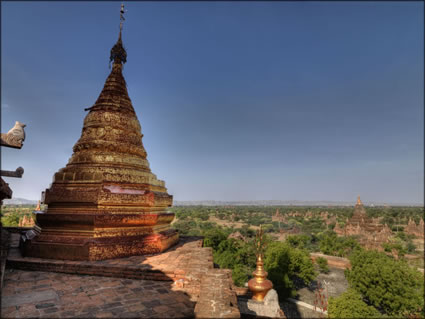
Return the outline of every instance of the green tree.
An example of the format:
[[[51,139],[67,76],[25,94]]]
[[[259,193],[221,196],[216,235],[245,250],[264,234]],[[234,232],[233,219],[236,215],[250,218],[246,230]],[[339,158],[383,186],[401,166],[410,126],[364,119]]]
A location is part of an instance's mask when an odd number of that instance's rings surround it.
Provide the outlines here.
[[[240,264],[236,264],[232,271],[232,277],[233,281],[236,286],[243,287],[248,280],[251,275],[253,271],[252,268],[249,267],[245,265]]]
[[[255,268],[255,264],[256,260],[254,252],[254,248],[252,243],[244,243],[243,241],[232,239],[227,239],[220,242],[214,252],[214,262],[222,268],[232,269],[232,277],[236,286],[243,286],[247,282],[252,273]]]
[[[398,231],[395,236],[397,238],[401,239],[403,241],[407,241],[407,236],[408,238],[407,234],[403,231]]]
[[[350,257],[352,267],[351,270],[346,270],[346,277],[352,288],[359,292],[368,304],[373,306],[383,313],[393,316],[397,316],[422,312],[423,315],[424,305],[424,288],[423,275],[418,271],[412,268],[403,260],[395,260],[384,253],[372,250],[365,250],[361,249],[354,252]]]
[[[321,272],[325,273],[329,273],[329,270],[328,263],[327,259],[326,259],[322,257],[318,257],[316,260],[317,265],[318,264],[320,271]]]
[[[310,282],[315,278],[316,274],[312,263],[307,252],[303,250],[291,247],[289,244],[280,242],[271,242],[268,246],[265,252],[265,257],[264,264],[265,268],[268,273],[268,278],[273,282],[274,288],[278,291],[280,299],[284,299],[288,297],[294,297],[296,293],[294,282],[297,279],[307,286]]]
[[[204,234],[204,246],[208,247],[212,247],[215,252],[218,248],[218,247],[222,241],[226,240],[227,236],[221,229],[217,228],[212,228],[214,229],[207,230]]]
[[[197,228],[197,223],[194,221],[189,219],[185,219],[183,220],[179,220],[175,222],[172,226],[173,228],[178,229],[181,234],[184,235],[189,235],[191,231]]]
[[[292,247],[297,248],[306,248],[309,246],[310,242],[310,236],[306,235],[289,235],[286,239],[286,240]]]
[[[387,243],[383,243],[382,246],[386,252],[392,252],[394,249],[397,254],[398,257],[403,257],[407,252],[407,248],[404,247],[403,243],[396,241],[397,242]]]
[[[342,257],[346,257],[350,255],[352,251],[360,248],[359,243],[352,237],[339,237],[335,232],[331,231],[327,231],[319,236],[319,241],[320,239],[319,246],[320,250],[325,254],[330,255]]]
[[[373,307],[366,304],[362,299],[361,295],[353,289],[349,289],[336,298],[330,297],[328,305],[328,314],[329,318],[381,318],[382,316],[378,310]]]
[[[416,252],[416,246],[413,242],[413,240],[412,242],[411,240],[407,242],[407,244],[406,248],[407,252],[411,254]]]
[[[17,227],[19,224],[19,220],[21,216],[19,213],[12,212],[14,213],[10,213],[6,214],[2,217],[1,218],[2,225],[5,227]]]
[[[207,221],[209,219],[209,215],[205,213],[203,214],[202,214],[198,217],[203,221]]]
[[[250,238],[255,236],[255,231],[251,229],[248,225],[243,225],[242,228],[238,229],[239,232],[245,237],[250,237]]]

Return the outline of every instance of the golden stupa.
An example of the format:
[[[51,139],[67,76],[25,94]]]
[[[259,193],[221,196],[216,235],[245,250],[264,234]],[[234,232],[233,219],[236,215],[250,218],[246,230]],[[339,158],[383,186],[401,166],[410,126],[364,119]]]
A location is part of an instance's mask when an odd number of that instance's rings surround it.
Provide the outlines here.
[[[53,184],[43,193],[43,203],[48,205],[47,211],[36,213],[36,225],[33,232],[24,236],[22,246],[24,255],[33,257],[78,260],[96,260],[161,252],[176,243],[179,237],[177,231],[169,228],[175,214],[166,211],[172,204],[172,196],[167,193],[164,181],[159,180],[151,171],[147,159],[147,154],[143,146],[141,128],[127,91],[126,84],[122,71],[127,55],[122,43],[121,31],[124,11],[122,6],[119,39],[112,49],[110,59],[113,64],[112,69],[98,98],[85,117],[81,136],[73,148],[73,153],[67,165],[54,174]]]

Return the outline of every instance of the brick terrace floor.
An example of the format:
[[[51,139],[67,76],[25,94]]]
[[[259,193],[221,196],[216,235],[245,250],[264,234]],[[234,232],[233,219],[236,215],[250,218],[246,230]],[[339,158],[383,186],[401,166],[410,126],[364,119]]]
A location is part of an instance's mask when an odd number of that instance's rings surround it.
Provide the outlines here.
[[[183,289],[179,288],[171,281],[140,280],[83,275],[74,275],[59,273],[35,271],[26,271],[9,269],[6,271],[2,293],[2,299],[1,318],[26,318],[30,317],[53,318],[112,318],[134,318],[138,317],[147,318],[167,318],[192,317],[195,303]]]
[[[125,317],[160,318],[193,317],[196,303],[199,297],[201,282],[207,273],[214,273],[211,248],[202,248],[202,239],[195,237],[182,237],[178,244],[162,254],[140,256],[100,261],[69,261],[22,257],[17,249],[19,234],[13,232],[7,263],[7,267],[3,283],[1,313],[1,318],[18,318],[39,317],[64,318]]]

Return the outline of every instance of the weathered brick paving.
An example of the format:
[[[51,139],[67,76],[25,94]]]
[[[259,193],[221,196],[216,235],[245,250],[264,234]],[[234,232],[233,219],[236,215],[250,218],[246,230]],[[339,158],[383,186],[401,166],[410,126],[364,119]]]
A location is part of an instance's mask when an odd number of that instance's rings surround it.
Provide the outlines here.
[[[153,318],[206,317],[210,313],[219,318],[239,317],[235,293],[231,286],[231,275],[229,270],[213,269],[212,249],[202,247],[202,237],[183,237],[176,246],[161,254],[140,256],[100,261],[69,261],[22,257],[17,248],[16,237],[9,253],[2,297],[1,318],[50,317],[54,318],[131,317]],[[194,310],[201,295],[204,301]],[[209,298],[213,298],[218,302],[210,303],[204,302]]]
[[[118,317],[127,318],[135,317],[150,318],[166,318],[193,317],[195,303],[187,293],[182,288],[178,288],[173,282],[145,280],[137,280],[84,275],[71,275],[59,273],[35,271],[26,271],[9,269],[6,271],[2,293],[2,301],[1,318],[26,318],[30,317],[53,318],[65,318],[69,317],[94,318]]]

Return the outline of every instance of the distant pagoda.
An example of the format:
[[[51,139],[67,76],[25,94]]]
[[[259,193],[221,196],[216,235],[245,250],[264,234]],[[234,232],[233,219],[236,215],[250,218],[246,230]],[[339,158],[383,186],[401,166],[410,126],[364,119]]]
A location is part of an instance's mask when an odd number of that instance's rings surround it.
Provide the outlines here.
[[[359,195],[354,210],[354,212],[351,218],[347,220],[345,226],[341,227],[337,222],[333,231],[340,236],[357,236],[357,239],[362,246],[375,249],[382,250],[382,244],[388,242],[393,235],[391,229],[385,224],[381,224],[377,219],[373,219],[367,216],[367,214]]]
[[[360,198],[360,196],[358,196],[356,204],[354,208],[354,212],[351,218],[348,222],[347,224],[351,225],[353,227],[360,227],[366,231],[371,232],[378,232],[382,230],[384,226],[384,225],[381,224],[373,221],[372,219],[368,217],[366,211],[362,202]]]
[[[92,107],[88,108],[89,112],[85,118],[81,136],[73,148],[73,154],[66,166],[55,173],[53,182],[43,195],[43,202],[49,206],[45,212],[36,213],[36,225],[33,231],[24,235],[22,244],[24,256],[45,258],[79,260],[98,260],[144,254],[162,252],[177,242],[179,237],[177,231],[169,228],[175,214],[166,211],[172,204],[172,196],[167,193],[164,181],[159,180],[151,171],[147,159],[147,154],[143,146],[141,128],[127,91],[126,84],[122,71],[127,55],[122,42],[122,26],[124,9],[122,5],[119,38],[111,51],[110,60],[114,65],[96,102]]]
[[[354,212],[352,217],[351,220],[352,223],[364,223],[367,218],[367,214],[363,204],[359,196],[358,195],[356,204],[354,208]]]

